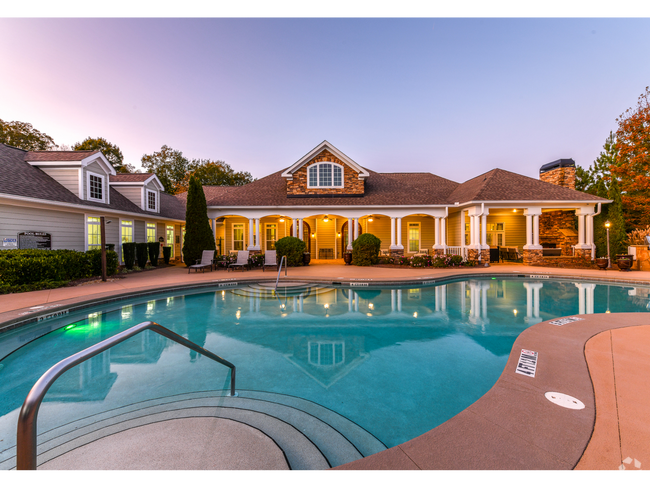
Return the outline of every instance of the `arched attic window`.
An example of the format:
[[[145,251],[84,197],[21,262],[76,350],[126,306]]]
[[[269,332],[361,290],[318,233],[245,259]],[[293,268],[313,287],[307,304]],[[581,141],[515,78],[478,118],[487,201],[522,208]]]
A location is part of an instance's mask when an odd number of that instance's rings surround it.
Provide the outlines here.
[[[343,188],[343,168],[341,165],[331,162],[321,162],[313,164],[308,167],[308,188]]]

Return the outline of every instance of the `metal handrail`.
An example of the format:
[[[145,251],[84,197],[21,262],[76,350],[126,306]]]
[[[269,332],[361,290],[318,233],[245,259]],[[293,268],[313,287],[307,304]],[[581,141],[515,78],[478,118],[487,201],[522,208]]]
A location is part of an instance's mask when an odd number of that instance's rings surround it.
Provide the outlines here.
[[[277,288],[279,281],[280,276],[282,269],[282,264],[284,261],[285,267],[285,276],[287,276],[287,264],[286,255],[284,256],[282,256],[279,268],[275,286],[275,290],[277,290]]]
[[[236,369],[233,364],[164,327],[154,322],[147,321],[130,328],[71,356],[57,363],[39,378],[28,394],[20,412],[17,429],[17,470],[35,470],[37,466],[37,451],[36,447],[37,435],[37,416],[42,400],[50,387],[58,377],[71,368],[91,358],[147,329],[159,334],[230,368],[231,372],[231,396],[236,396],[235,387],[235,375]]]

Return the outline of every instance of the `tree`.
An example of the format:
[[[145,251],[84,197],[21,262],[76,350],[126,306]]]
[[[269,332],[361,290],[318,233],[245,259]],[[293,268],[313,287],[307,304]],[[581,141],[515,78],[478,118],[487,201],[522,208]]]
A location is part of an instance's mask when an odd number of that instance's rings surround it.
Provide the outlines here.
[[[202,252],[206,250],[216,250],[215,240],[210,226],[207,214],[207,206],[204,192],[201,184],[194,177],[190,177],[187,199],[186,212],[186,222],[185,227],[186,231],[182,250],[185,263],[188,266],[193,264],[202,257]]]
[[[118,173],[131,173],[135,172],[135,168],[131,165],[123,162],[124,157],[119,147],[109,142],[105,139],[101,137],[95,138],[88,137],[80,143],[75,143],[72,150],[100,150],[109,162]]]
[[[43,150],[53,150],[58,147],[50,136],[35,129],[31,124],[17,121],[7,122],[0,119],[0,142],[14,147],[30,151]]]
[[[220,186],[241,186],[253,181],[252,175],[247,172],[236,172],[227,164],[223,161],[215,161],[200,159],[194,159],[189,164],[189,170],[184,179],[176,185],[176,193],[187,191],[190,177],[193,176],[203,185]]]
[[[622,203],[627,224],[629,229],[650,225],[650,213],[647,209],[650,205],[650,87],[646,87],[645,92],[639,96],[637,106],[624,112],[617,120],[619,126],[616,135],[616,146],[620,156],[617,164],[611,167],[612,175],[618,178],[622,194]]]
[[[160,151],[149,155],[144,155],[141,160],[143,169],[147,172],[155,173],[163,185],[165,192],[173,195],[178,193],[177,188],[179,187],[179,183],[183,181],[186,175],[190,170],[190,163],[188,159],[182,156],[182,152],[163,145]]]
[[[174,194],[188,191],[190,178],[194,176],[201,185],[228,186],[241,186],[254,180],[249,172],[236,172],[227,164],[223,161],[214,161],[206,159],[197,159],[189,160],[183,156],[182,152],[162,145],[161,151],[142,157],[142,165],[145,171],[155,173],[162,183],[167,193]]]

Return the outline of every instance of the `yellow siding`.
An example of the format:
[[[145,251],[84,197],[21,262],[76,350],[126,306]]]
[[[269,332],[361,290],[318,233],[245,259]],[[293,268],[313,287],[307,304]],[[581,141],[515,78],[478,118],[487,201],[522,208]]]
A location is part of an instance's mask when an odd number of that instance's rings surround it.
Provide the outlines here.
[[[525,230],[526,228],[525,216],[519,210],[519,213],[496,215],[488,215],[487,220],[488,224],[495,223],[504,223],[505,235],[505,246],[510,247],[518,247],[521,252],[526,242]]]
[[[461,212],[458,212],[454,214],[450,214],[447,220],[447,245],[452,246],[462,246],[460,235]]]
[[[420,240],[419,249],[428,249],[431,251],[433,246],[435,243],[435,220],[429,216],[408,216],[402,219],[402,244],[404,247],[404,253],[405,255],[417,253],[417,251],[413,252],[409,252],[408,237],[408,233],[409,223],[413,223],[420,222]]]
[[[362,225],[364,232],[370,233],[381,239],[381,249],[389,249],[391,242],[391,228],[390,230],[391,218],[384,216],[377,217],[374,217],[373,222],[367,222],[366,218]]]

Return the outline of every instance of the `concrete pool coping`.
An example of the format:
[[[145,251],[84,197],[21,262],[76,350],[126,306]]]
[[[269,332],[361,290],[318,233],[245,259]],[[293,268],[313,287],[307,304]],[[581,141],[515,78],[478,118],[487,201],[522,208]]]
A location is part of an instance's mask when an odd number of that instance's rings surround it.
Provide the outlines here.
[[[575,316],[584,319],[561,327],[545,321],[526,329],[516,340],[505,369],[496,384],[474,404],[445,423],[422,435],[403,444],[335,469],[573,469],[578,464],[592,436],[596,414],[593,385],[584,351],[586,342],[597,334],[611,329],[647,325],[649,321],[646,312]],[[582,273],[589,270],[563,270],[517,266],[495,266],[488,268],[439,273],[428,270],[415,276],[400,276],[390,281],[400,284],[421,284],[431,278],[435,283],[477,275],[529,277],[544,279],[545,275],[555,278],[591,280],[616,284],[647,285],[650,281],[650,273],[634,272],[620,278],[621,272]],[[142,296],[172,289],[186,289],[196,284],[184,280],[164,286],[122,287],[116,291],[106,291],[88,296],[79,295],[62,300],[60,294],[55,300],[59,306],[47,312],[75,305],[80,308],[97,305],[99,301],[114,301],[136,294]],[[533,350],[539,353],[536,375],[531,378],[514,373],[521,349]],[[577,398],[585,404],[584,410],[567,410],[550,403],[543,395],[549,391],[564,393]],[[24,307],[0,313],[0,320],[14,315],[8,326],[5,320],[5,330],[33,320],[16,314],[29,308]],[[293,274],[291,281],[331,283],[340,277],[307,276],[299,278]],[[270,274],[252,276],[253,271],[246,279],[236,279],[240,283],[259,282],[261,278],[270,279]],[[390,280],[376,275],[371,284],[380,285]],[[203,278],[198,286],[213,286],[215,281]],[[345,285],[355,278],[348,276]]]

